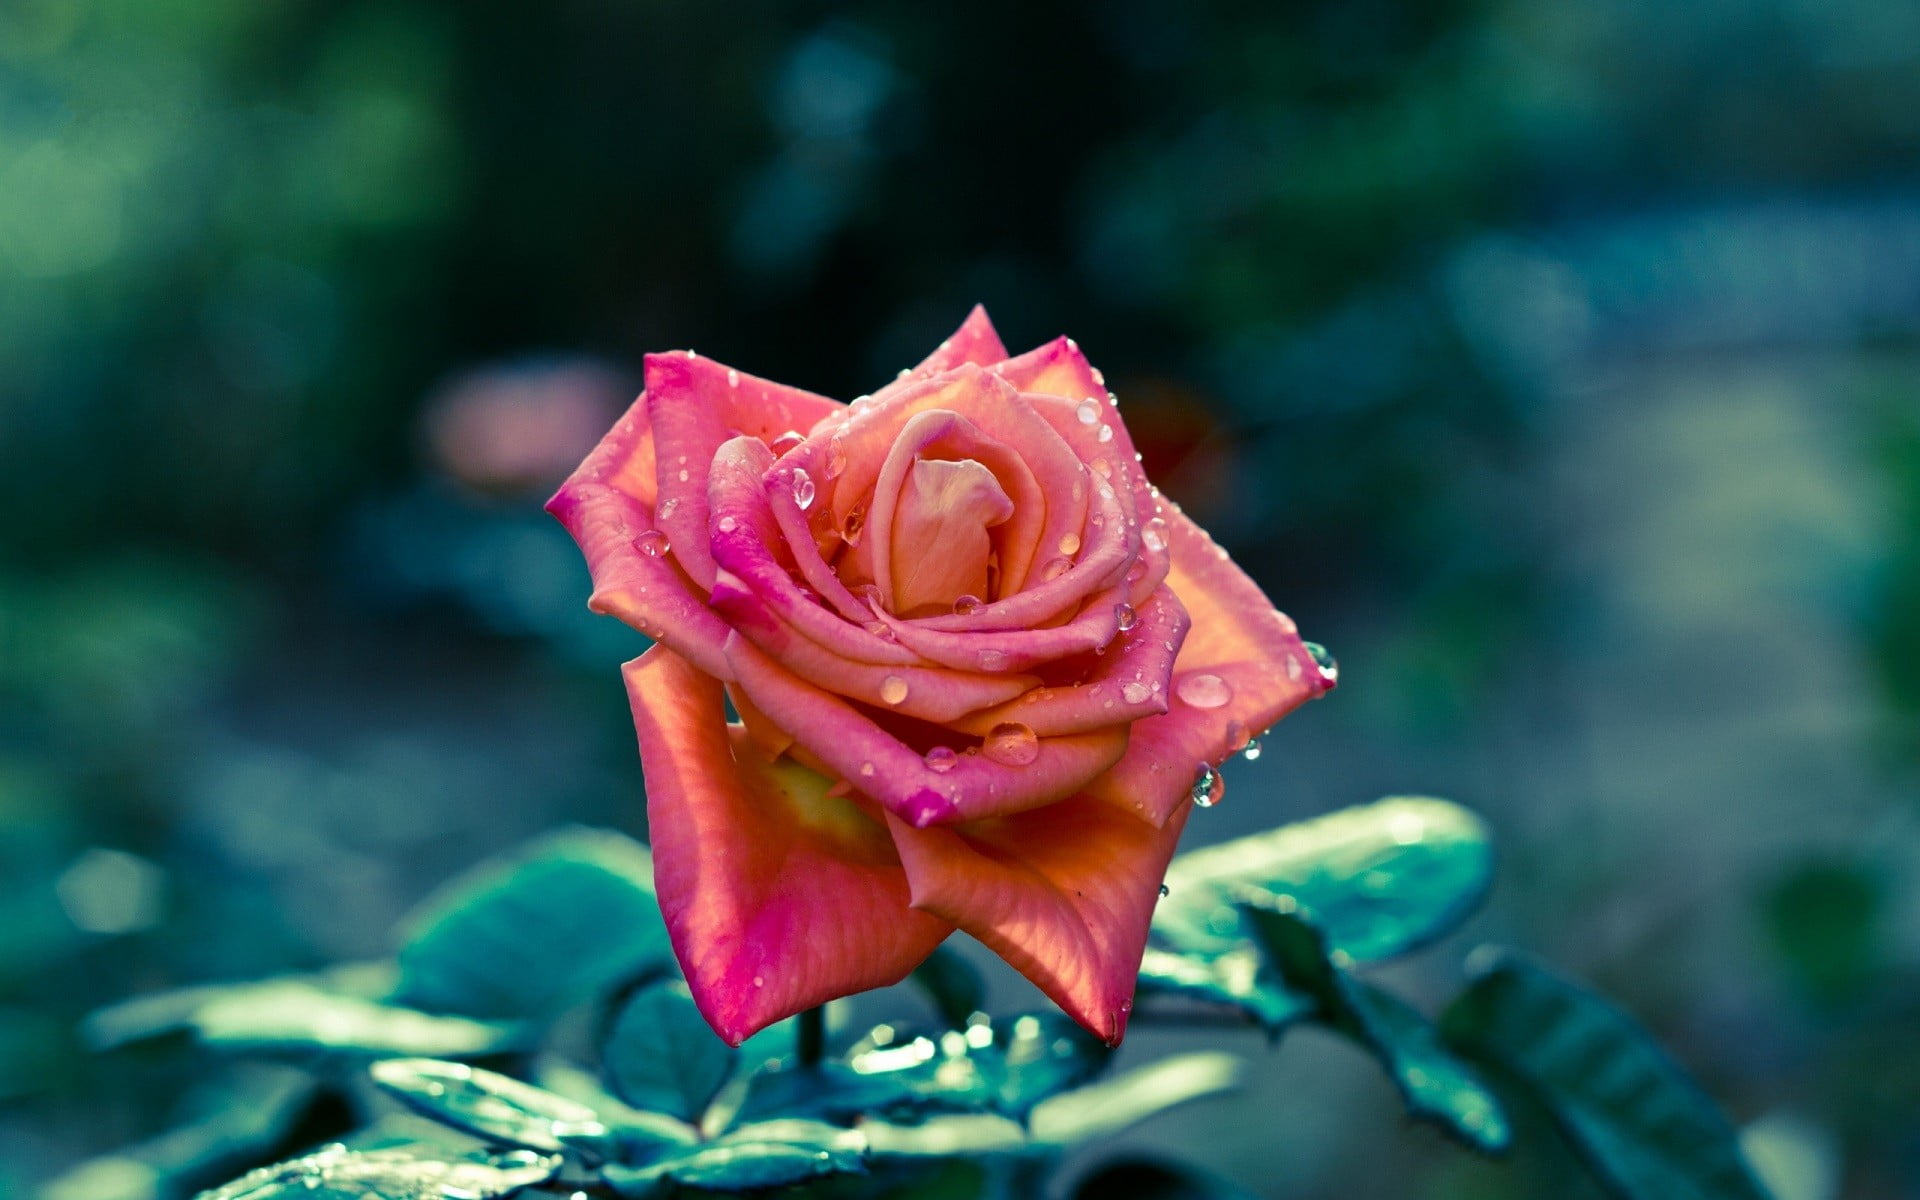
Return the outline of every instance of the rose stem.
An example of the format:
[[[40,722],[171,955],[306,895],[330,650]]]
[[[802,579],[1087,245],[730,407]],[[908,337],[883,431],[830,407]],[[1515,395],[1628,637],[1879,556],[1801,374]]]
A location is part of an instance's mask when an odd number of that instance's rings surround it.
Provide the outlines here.
[[[824,1059],[824,1006],[817,1006],[802,1011],[798,1016],[796,1051],[799,1065],[803,1068],[816,1067]]]

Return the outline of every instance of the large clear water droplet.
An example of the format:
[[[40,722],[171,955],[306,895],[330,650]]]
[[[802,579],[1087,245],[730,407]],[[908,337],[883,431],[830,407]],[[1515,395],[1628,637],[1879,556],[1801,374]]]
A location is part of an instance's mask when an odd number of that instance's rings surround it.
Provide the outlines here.
[[[856,505],[847,515],[842,523],[841,536],[846,545],[857,547],[864,532],[866,513],[864,506]]]
[[[979,597],[964,593],[953,601],[953,610],[956,615],[967,616],[975,615],[985,607],[985,603]]]
[[[1119,631],[1124,632],[1131,630],[1137,623],[1137,615],[1130,605],[1122,603],[1115,606],[1114,613],[1117,627]]]
[[[1058,542],[1058,547],[1061,554],[1070,556],[1078,552],[1082,544],[1082,538],[1076,533],[1069,532],[1063,535]]]
[[[944,746],[935,746],[927,751],[924,757],[928,768],[938,773],[945,773],[951,770],[958,760],[958,755],[952,748]]]
[[[769,444],[770,449],[776,457],[783,456],[804,443],[804,436],[797,431],[788,430],[775,437]]]
[[[805,468],[795,468],[792,477],[793,496],[797,505],[803,512],[810,508],[816,496],[816,486]]]
[[[665,556],[670,551],[670,544],[667,535],[658,529],[648,529],[637,535],[633,540],[634,547],[647,557],[658,558]]]
[[[1034,730],[1023,723],[1009,722],[994,725],[983,742],[982,753],[991,760],[1010,766],[1024,766],[1033,762],[1039,755],[1039,742]]]
[[[1145,702],[1152,695],[1152,689],[1145,683],[1138,680],[1124,684],[1121,688],[1123,699],[1130,704],[1137,704]]]
[[[1097,434],[1097,441],[1104,444],[1110,442],[1114,436],[1112,426],[1102,425]]]
[[[1163,518],[1155,517],[1147,522],[1141,531],[1142,543],[1148,550],[1156,552],[1164,551],[1168,544],[1167,536],[1168,524]]]
[[[1248,761],[1256,761],[1261,757],[1262,747],[1258,739],[1250,739],[1241,751],[1242,757]]]
[[[1315,663],[1323,683],[1330,687],[1337,685],[1339,674],[1337,659],[1323,646],[1313,642],[1305,642],[1304,647]]]
[[[1041,573],[1042,581],[1051,581],[1063,574],[1071,567],[1071,563],[1065,558],[1054,558],[1042,566]]]
[[[1076,416],[1081,424],[1090,426],[1096,423],[1100,417],[1100,406],[1096,400],[1090,398],[1081,401],[1076,408]]]
[[[845,470],[847,458],[843,434],[836,433],[828,438],[826,449],[826,459],[824,467],[824,477],[830,480],[837,478]]]
[[[1225,782],[1221,773],[1208,764],[1202,763],[1198,767],[1190,793],[1191,798],[1198,807],[1209,808],[1217,804],[1224,794]]]
[[[734,531],[738,526],[737,518],[731,515],[727,515],[720,518],[715,524],[720,532],[726,533]]]
[[[881,699],[889,705],[898,705],[908,697],[909,685],[905,679],[897,675],[889,675],[883,678],[879,689]]]
[[[1233,692],[1230,684],[1218,675],[1204,673],[1184,676],[1176,686],[1176,694],[1181,701],[1192,707],[1200,709],[1215,709],[1226,705],[1232,698]]]

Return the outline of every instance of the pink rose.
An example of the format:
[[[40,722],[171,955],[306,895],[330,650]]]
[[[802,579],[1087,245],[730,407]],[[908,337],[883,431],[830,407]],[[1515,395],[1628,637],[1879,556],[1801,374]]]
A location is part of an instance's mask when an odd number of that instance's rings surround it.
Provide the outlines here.
[[[1210,538],[1148,484],[1103,378],[1066,338],[1011,359],[980,308],[948,342],[880,392],[845,405],[681,351],[647,357],[644,393],[549,503],[586,553],[596,587],[590,602],[658,641],[625,669],[646,781],[659,899],[690,988],[709,1022],[730,1043],[824,1000],[899,981],[957,927],[999,953],[1092,1032],[1114,1043],[1123,1035],[1158,888],[1192,804],[1196,777],[1330,683],[1282,614]]]

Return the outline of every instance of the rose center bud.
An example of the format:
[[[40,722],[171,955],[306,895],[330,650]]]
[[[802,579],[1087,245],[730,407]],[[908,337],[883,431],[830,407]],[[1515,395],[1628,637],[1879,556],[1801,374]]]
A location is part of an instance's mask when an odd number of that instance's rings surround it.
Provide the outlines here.
[[[890,549],[894,612],[909,617],[951,612],[955,601],[964,596],[987,596],[991,540],[990,529],[1010,519],[1014,505],[990,470],[976,460],[915,460],[902,486],[892,524]]]

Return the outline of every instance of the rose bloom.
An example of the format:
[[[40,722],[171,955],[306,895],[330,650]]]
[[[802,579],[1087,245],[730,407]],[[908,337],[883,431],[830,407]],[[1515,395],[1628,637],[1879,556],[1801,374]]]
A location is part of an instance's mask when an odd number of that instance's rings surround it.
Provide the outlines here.
[[[978,307],[950,340],[882,390],[847,404],[742,373],[690,351],[648,356],[643,394],[549,503],[591,564],[594,609],[622,619],[658,643],[623,669],[639,738],[659,898],[674,947],[701,1012],[729,1043],[825,1000],[899,981],[957,928],[1005,958],[1090,1031],[1115,1044],[1123,1036],[1159,886],[1191,808],[1219,786],[1211,769],[1289,711],[1332,686],[1285,616],[1206,534],[1148,484],[1104,380],[1068,338],[1011,358]]]

